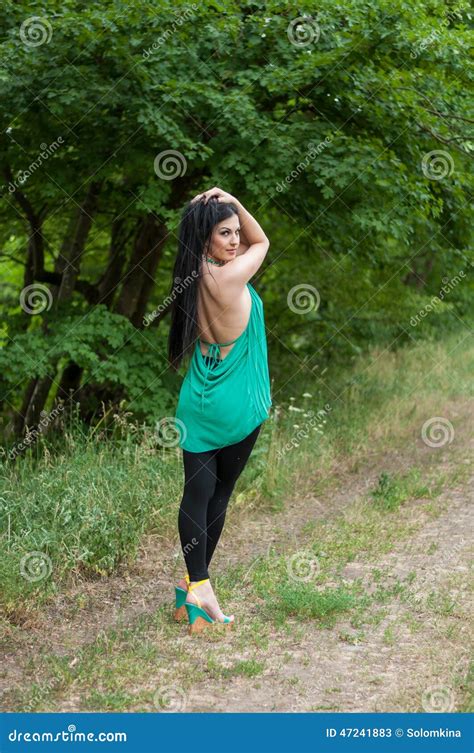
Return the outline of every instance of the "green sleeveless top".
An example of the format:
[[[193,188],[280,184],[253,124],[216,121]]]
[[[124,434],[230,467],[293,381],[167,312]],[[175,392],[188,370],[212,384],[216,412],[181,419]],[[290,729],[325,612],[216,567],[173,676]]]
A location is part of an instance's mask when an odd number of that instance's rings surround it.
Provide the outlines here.
[[[181,386],[175,416],[177,430],[180,436],[179,447],[191,452],[201,452],[220,448],[238,442],[247,436],[268,417],[271,401],[266,335],[262,300],[250,283],[246,283],[252,298],[250,317],[247,326],[238,338],[227,343],[204,343],[210,346],[206,356],[202,354],[198,339],[188,371]],[[224,358],[220,360],[220,346],[236,343]]]

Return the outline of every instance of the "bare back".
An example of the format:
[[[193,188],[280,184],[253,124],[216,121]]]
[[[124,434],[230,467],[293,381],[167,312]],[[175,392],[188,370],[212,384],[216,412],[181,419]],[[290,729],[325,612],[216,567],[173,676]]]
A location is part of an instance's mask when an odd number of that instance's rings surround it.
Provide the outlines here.
[[[237,294],[235,286],[225,286],[214,277],[204,264],[202,276],[199,282],[197,306],[198,316],[198,329],[199,337],[208,342],[217,343],[229,342],[239,337],[245,329],[249,321],[252,303],[250,292],[245,284]],[[235,345],[231,344],[220,348],[222,360],[223,360]],[[206,355],[209,347],[200,341],[201,354]]]

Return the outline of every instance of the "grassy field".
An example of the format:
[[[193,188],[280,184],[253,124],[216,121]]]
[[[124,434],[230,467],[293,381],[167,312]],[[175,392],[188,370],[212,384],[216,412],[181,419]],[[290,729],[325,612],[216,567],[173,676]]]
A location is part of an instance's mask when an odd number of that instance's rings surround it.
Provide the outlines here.
[[[467,529],[472,511],[472,381],[474,350],[464,331],[442,343],[421,343],[397,352],[374,351],[343,374],[327,374],[318,379],[302,373],[285,401],[274,394],[274,408],[233,496],[224,535],[215,557],[214,580],[222,605],[238,619],[233,633],[190,638],[171,618],[171,583],[182,571],[175,521],[183,483],[179,449],[158,447],[154,434],[120,422],[120,437],[112,445],[97,433],[85,438],[74,425],[68,428],[61,453],[38,447],[13,468],[5,463],[2,472],[5,555],[2,559],[2,631],[11,656],[4,666],[2,706],[11,710],[232,711],[400,711],[469,710],[472,672],[468,663],[469,597]],[[31,571],[25,557],[36,551]],[[14,687],[5,684],[8,672]]]

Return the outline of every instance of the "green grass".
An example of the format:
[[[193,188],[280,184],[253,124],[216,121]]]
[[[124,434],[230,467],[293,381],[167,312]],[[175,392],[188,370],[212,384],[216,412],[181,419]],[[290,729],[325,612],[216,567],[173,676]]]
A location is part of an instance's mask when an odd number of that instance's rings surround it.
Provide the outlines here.
[[[265,666],[264,662],[253,660],[255,659],[245,660],[239,660],[229,667],[219,664],[212,656],[208,658],[207,665],[207,669],[211,677],[219,679],[227,679],[238,676],[249,677],[253,677],[257,676],[263,672]]]
[[[3,492],[3,522],[6,527],[2,539],[7,548],[0,561],[0,579],[2,583],[2,602],[7,608],[14,605],[20,594],[27,598],[33,596],[39,598],[55,591],[68,573],[89,577],[103,576],[112,573],[120,563],[133,561],[144,532],[160,528],[162,521],[168,514],[168,495],[178,488],[175,469],[153,456],[143,454],[139,462],[125,461],[111,446],[91,442],[69,457],[38,469],[26,461],[21,470],[5,469],[3,479],[6,487]],[[26,562],[47,562],[44,579],[36,580],[41,571],[25,564],[22,575],[20,564],[24,557]],[[33,552],[38,552],[33,561],[28,554]]]
[[[374,506],[381,510],[392,511],[398,509],[400,505],[411,498],[420,498],[431,496],[432,492],[425,484],[419,483],[420,473],[419,469],[414,468],[402,478],[383,472],[379,477],[377,486],[371,493],[371,497],[374,502]]]
[[[356,596],[348,589],[343,587],[335,588],[327,588],[321,591],[315,590],[314,585],[285,583],[278,591],[275,598],[270,599],[267,605],[267,612],[275,621],[277,625],[281,625],[287,617],[292,616],[302,620],[310,619],[319,621],[321,625],[328,626],[334,624],[334,617],[340,613],[348,610],[354,607],[356,603]]]
[[[93,691],[88,695],[87,702],[87,707],[91,710],[101,707],[103,711],[120,712],[125,708],[130,708],[130,705],[136,702],[137,698],[133,695],[118,690],[113,692],[106,692],[102,693],[98,691]]]

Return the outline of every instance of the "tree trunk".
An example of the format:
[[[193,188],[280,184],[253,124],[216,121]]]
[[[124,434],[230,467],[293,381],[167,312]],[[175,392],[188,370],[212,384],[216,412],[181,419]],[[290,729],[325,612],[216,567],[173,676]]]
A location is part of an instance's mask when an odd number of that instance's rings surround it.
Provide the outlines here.
[[[143,316],[155,283],[155,273],[161,259],[163,247],[167,236],[166,227],[158,222],[152,215],[147,215],[136,229],[135,240],[127,271],[122,275],[122,267],[111,263],[103,278],[103,282],[107,279],[111,291],[105,293],[106,300],[110,300],[118,276],[123,276],[124,281],[120,295],[116,305],[116,312],[130,319],[133,325],[138,328],[143,328]],[[77,392],[82,418],[87,422],[92,421],[97,415],[101,405],[118,404],[126,395],[123,387],[119,385],[110,386],[88,383],[81,386]],[[120,249],[119,259],[123,259],[122,249]]]
[[[83,368],[73,361],[69,361],[63,371],[54,400],[54,407],[59,403],[59,399],[63,400],[65,404],[65,411],[68,415],[73,409],[73,398],[80,386]]]
[[[159,225],[154,215],[148,213],[139,226],[135,239],[132,253],[119,298],[115,307],[116,312],[132,320],[137,309],[148,268],[153,265],[152,257],[161,255],[161,236],[158,231]]]
[[[434,262],[434,256],[431,252],[428,256],[421,257],[413,259],[410,270],[402,280],[405,285],[409,286],[413,286],[419,289],[421,289],[426,286],[428,277],[432,269]]]
[[[67,255],[62,253],[59,258],[63,264],[62,275],[62,279],[57,296],[57,303],[70,299],[74,290],[77,278],[79,274],[82,257],[83,252],[85,248],[88,235],[93,222],[93,216],[96,210],[100,188],[100,184],[96,183],[91,183],[83,205],[78,209],[74,231],[70,238],[70,242],[67,248]]]
[[[101,281],[101,299],[111,302],[118,280],[123,278],[124,282],[115,308],[117,313],[127,317],[136,328],[143,328],[143,317],[155,283],[155,276],[162,254],[167,235],[166,226],[159,223],[153,215],[148,215],[135,227],[135,239],[127,270],[123,272],[124,246],[127,239],[123,240],[123,223],[118,223],[112,232],[110,261]],[[77,388],[76,398],[80,403],[81,416],[87,423],[95,419],[102,405],[116,404],[126,396],[123,386],[86,383]],[[118,239],[122,233],[122,241]]]
[[[62,279],[59,286],[53,286],[52,295],[56,305],[71,298],[76,280],[79,273],[81,260],[96,209],[100,187],[99,183],[91,183],[83,204],[78,209],[68,227],[68,233],[64,240],[60,253],[55,266],[55,271],[62,273]],[[25,409],[23,413],[23,423],[20,422],[20,433],[24,433],[27,426],[31,428],[37,424],[48,397],[51,386],[55,378],[55,373],[36,380],[33,389],[31,383],[27,386],[25,396],[30,396],[28,401],[24,400]]]
[[[125,218],[114,218],[112,222],[111,234],[109,252],[109,261],[107,267],[98,284],[98,302],[106,305],[109,310],[112,306],[118,285],[122,277],[124,264],[126,259],[126,246],[131,234],[126,232],[126,222]]]
[[[96,303],[101,303],[110,308],[118,283],[121,279],[126,255],[126,244],[130,236],[125,230],[125,219],[114,219],[112,223],[109,251],[109,261],[105,271],[97,285]],[[73,361],[69,361],[64,370],[54,400],[54,406],[58,405],[60,398],[66,402],[66,410],[68,414],[73,411],[73,397],[75,401],[81,404],[81,415],[86,418],[83,402],[88,400],[88,394],[85,390],[81,390],[81,383],[83,368]]]
[[[162,257],[163,248],[167,238],[167,233],[165,225],[160,225],[157,229],[153,252],[147,257],[145,269],[146,273],[143,277],[143,283],[137,303],[135,311],[132,317],[132,322],[138,329],[143,327],[143,320],[149,299],[155,284],[155,277],[157,269]]]

